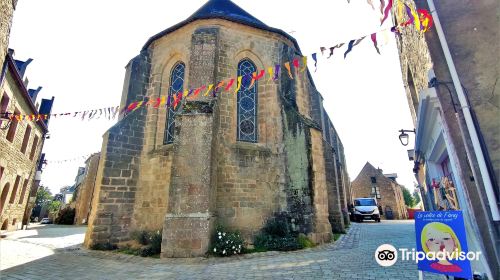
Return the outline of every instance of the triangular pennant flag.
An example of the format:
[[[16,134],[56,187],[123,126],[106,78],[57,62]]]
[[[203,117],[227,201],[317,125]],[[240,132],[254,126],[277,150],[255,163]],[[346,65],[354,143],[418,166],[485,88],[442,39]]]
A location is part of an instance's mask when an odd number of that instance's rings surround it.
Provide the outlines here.
[[[385,1],[386,0],[380,0],[380,11],[382,15],[384,13]]]
[[[208,96],[214,85],[212,84],[210,84],[207,89],[207,90],[203,96]]]
[[[257,81],[263,77],[264,77],[265,74],[265,70],[261,70],[259,74],[257,74],[257,72],[252,73],[252,78],[251,83],[249,87],[250,88],[252,88],[255,82],[256,81]]]
[[[293,61],[293,65],[296,71],[296,73],[299,73],[299,69],[300,65],[299,67],[299,62],[298,58],[295,58]]]
[[[232,86],[234,83],[235,79],[233,78],[231,79],[230,80],[226,86],[224,90],[227,91],[229,91]]]
[[[345,44],[343,43],[339,43],[341,44],[337,44],[336,46],[330,48],[330,53],[328,57],[328,59],[332,56],[335,48],[339,48],[343,46]]]
[[[234,92],[236,94],[237,94],[241,87],[242,81],[243,76],[238,76],[237,79],[237,86]]]
[[[371,39],[378,54],[380,54],[379,47],[378,49],[377,42],[376,33],[372,33],[371,35]]]
[[[433,20],[432,17],[428,11],[423,9],[420,9],[416,12],[418,12],[420,23],[421,21],[421,30],[425,32],[426,32],[431,28],[433,24]]]
[[[291,72],[290,63],[288,62],[287,61],[284,65],[288,72],[288,74],[289,78],[293,80],[293,77]]]
[[[281,66],[280,64],[276,64],[275,67],[275,75],[273,79],[273,80],[277,80],[279,77]]]
[[[315,63],[314,62],[315,69],[315,73],[317,70],[317,55],[318,54],[314,53],[311,55]]]
[[[320,49],[322,56],[324,55],[324,51],[327,49],[324,47],[320,47]]]
[[[344,59],[345,59],[347,54],[351,51],[353,47],[359,44],[366,36],[363,36],[363,37],[357,40],[351,40],[349,43],[347,51],[344,54]]]
[[[385,9],[383,17],[381,20],[381,26],[388,17],[389,13],[389,12],[392,8],[393,2],[393,0],[389,0],[387,7]]]
[[[367,3],[371,6],[374,11],[375,9],[375,8],[373,4],[372,0],[367,0]]]
[[[274,76],[274,74],[273,67],[268,67],[268,71],[269,77],[268,82],[272,81]]]
[[[345,59],[347,54],[352,50],[353,45],[355,41],[356,40],[350,40],[348,44],[348,47],[345,53],[344,54],[344,59]]]
[[[302,57],[303,61],[303,67],[300,71],[300,72],[304,72],[307,68],[307,56],[304,56]]]

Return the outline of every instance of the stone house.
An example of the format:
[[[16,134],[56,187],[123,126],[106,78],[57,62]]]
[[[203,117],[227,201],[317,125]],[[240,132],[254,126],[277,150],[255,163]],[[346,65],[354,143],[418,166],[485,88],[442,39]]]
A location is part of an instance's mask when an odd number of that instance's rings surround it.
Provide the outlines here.
[[[86,246],[127,241],[132,230],[163,230],[162,257],[187,257],[204,255],[210,245],[210,240],[216,224],[221,224],[232,230],[239,230],[249,243],[269,219],[285,219],[298,232],[304,233],[317,243],[329,241],[332,231],[343,231],[345,227],[345,216],[342,210],[347,208],[347,200],[350,195],[348,175],[341,141],[322,105],[322,99],[308,71],[301,72],[291,71],[293,81],[284,70],[276,81],[261,79],[251,86],[245,83],[236,93],[232,92],[184,99],[178,108],[143,106],[126,115],[104,135],[91,213],[85,240]],[[266,69],[277,64],[282,64],[302,55],[296,40],[284,31],[268,26],[228,0],[211,0],[187,19],[151,37],[138,55],[127,64],[121,104],[122,109],[134,101],[156,99],[195,88]]]
[[[379,205],[379,209],[381,209],[382,219],[387,219],[387,211],[392,211],[394,219],[407,219],[408,216],[401,187],[396,181],[397,175],[393,174],[389,177],[383,174],[381,169],[375,168],[371,163],[367,162],[353,182],[351,184],[352,198],[369,197],[375,197]]]
[[[415,1],[403,0],[409,7],[431,11],[435,26],[425,33],[412,28],[404,28],[397,40],[406,94],[416,130],[415,146],[411,151],[414,155],[414,170],[426,210],[457,209],[463,211],[469,247],[469,251],[481,251],[485,257],[472,262],[473,270],[487,275],[489,279],[500,279],[500,216],[499,212],[500,190],[499,186],[500,178],[500,104],[499,100],[500,86],[499,80],[500,66],[500,20],[498,13],[500,6],[498,1],[433,1]],[[404,13],[399,13],[396,4],[393,13],[393,22],[398,24],[409,19]]]
[[[38,164],[45,136],[48,131],[48,120],[19,120],[15,117],[10,120],[7,113],[34,115],[50,113],[53,100],[42,99],[42,103],[39,110],[34,105],[37,95],[41,88],[34,90],[27,88],[28,81],[24,74],[27,66],[32,60],[25,61],[13,60],[14,51],[10,49],[5,58],[3,70],[0,76],[0,117],[0,138],[0,218],[2,230],[13,230],[21,228],[22,224],[26,224],[36,195],[36,189],[40,180],[40,169]]]
[[[83,180],[76,189],[75,194],[76,198],[75,199],[75,224],[87,224],[89,215],[92,198],[94,194],[95,184],[98,166],[100,157],[100,153],[95,153],[90,156],[85,162],[86,165]]]

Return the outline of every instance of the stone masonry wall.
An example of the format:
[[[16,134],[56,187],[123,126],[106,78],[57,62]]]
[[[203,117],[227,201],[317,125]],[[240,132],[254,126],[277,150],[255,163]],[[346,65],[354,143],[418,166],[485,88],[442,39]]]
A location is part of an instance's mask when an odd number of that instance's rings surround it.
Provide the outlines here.
[[[96,195],[97,203],[95,211],[89,220],[89,226],[86,236],[85,244],[90,247],[106,244],[115,244],[129,239],[130,227],[132,220],[140,168],[140,157],[143,145],[146,109],[140,108],[125,116],[114,126],[105,133],[101,161],[102,168],[98,174],[96,181]],[[150,58],[149,53],[145,51],[133,59],[127,67],[127,72],[130,72],[130,83],[127,89],[128,100],[140,100],[144,98],[149,82]]]
[[[15,8],[17,4],[17,0],[0,0],[0,14],[2,15],[0,18],[0,69],[4,64],[4,60],[8,50],[10,33],[12,22],[13,15]]]
[[[341,209],[338,180],[337,181],[336,161],[334,152],[332,147],[327,143],[323,143],[324,150],[326,177],[328,196],[329,218],[333,232],[339,233],[345,231],[345,226],[344,221],[341,210]]]
[[[4,170],[0,172],[0,202],[1,206],[0,219],[0,226],[5,225],[7,230],[15,230],[20,228],[35,176],[37,160],[41,152],[44,133],[42,129],[36,122],[29,120],[18,121],[15,136],[13,142],[8,141],[6,137],[9,129],[0,130],[0,169]],[[22,96],[22,92],[11,73],[8,69],[2,86],[0,89],[0,100],[5,93],[10,99],[7,111],[12,113],[16,108],[22,114],[32,114],[33,112]],[[32,128],[25,153],[21,152],[21,148],[26,129],[28,125]],[[35,137],[35,135],[39,138],[33,158],[29,159]],[[7,122],[2,120],[0,127],[5,127]],[[16,190],[15,187],[17,178],[19,178]],[[3,197],[5,200],[5,205],[3,202]]]
[[[78,189],[77,194],[75,208],[75,224],[84,224],[88,223],[89,214],[92,200],[94,194],[97,172],[100,158],[100,154],[98,153],[92,155],[87,159],[86,164],[85,177]]]
[[[180,113],[176,118],[173,151],[172,171],[168,206],[163,229],[162,257],[189,257],[202,256],[207,252],[214,226],[215,187],[212,176],[213,162],[212,155],[214,130],[212,106],[206,100],[212,97],[208,97],[195,101],[186,101]],[[198,78],[207,81],[212,81],[214,75],[218,36],[219,32],[218,28],[197,28],[191,36],[191,54],[189,62],[190,71],[188,76],[190,82],[199,82]]]

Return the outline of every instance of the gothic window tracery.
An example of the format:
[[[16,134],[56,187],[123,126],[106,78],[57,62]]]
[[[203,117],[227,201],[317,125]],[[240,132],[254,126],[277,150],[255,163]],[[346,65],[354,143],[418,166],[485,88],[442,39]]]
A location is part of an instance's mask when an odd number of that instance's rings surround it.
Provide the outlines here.
[[[169,99],[171,104],[173,101],[173,95],[183,91],[184,78],[185,72],[185,64],[182,62],[178,62],[173,68],[171,73],[170,80],[168,96],[168,101]],[[175,109],[173,106],[169,106],[167,112],[167,117],[165,133],[164,140],[164,144],[168,144],[173,143],[174,137],[175,119],[176,115],[180,109],[182,105],[178,105]]]
[[[237,73],[238,77],[243,75],[241,87],[237,95],[237,141],[253,142],[257,142],[257,90],[258,86],[257,80],[250,88],[252,73],[257,71],[256,67],[253,62],[248,59],[244,59],[238,63],[238,69]]]

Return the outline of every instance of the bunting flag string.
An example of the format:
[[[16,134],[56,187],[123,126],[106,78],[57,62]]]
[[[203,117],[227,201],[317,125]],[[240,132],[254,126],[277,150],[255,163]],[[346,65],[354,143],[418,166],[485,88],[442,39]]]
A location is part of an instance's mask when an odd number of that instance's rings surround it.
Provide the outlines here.
[[[48,165],[51,164],[59,164],[73,162],[85,160],[87,159],[94,154],[99,152],[94,152],[96,153],[92,153],[75,157],[74,158],[55,160],[44,160],[43,163]]]
[[[123,114],[132,112],[143,106],[157,108],[161,106],[177,108],[182,99],[187,98],[191,100],[197,98],[202,91],[206,91],[202,96],[217,96],[217,93],[230,92],[234,85],[234,94],[238,93],[243,85],[253,87],[257,81],[265,78],[266,72],[263,68],[262,70],[242,76],[234,77],[230,78],[225,81],[220,81],[216,84],[203,85],[199,87],[176,93],[170,96],[162,96],[155,99],[151,98],[147,100],[135,101],[122,108],[117,106],[73,112],[53,114],[23,115],[6,112],[0,113],[0,117],[6,118],[19,121],[24,120],[45,120],[62,116],[79,117],[83,120],[96,120],[103,119],[112,120]],[[374,47],[378,54],[380,54],[379,46],[387,43],[388,32],[400,33],[400,28],[406,27],[413,24],[418,32],[427,32],[432,26],[433,22],[431,14],[425,10],[420,10],[416,11],[405,4],[404,6],[409,19],[405,22],[355,39],[349,40],[346,51],[344,53],[344,60],[352,50],[369,35]],[[307,56],[293,58],[292,60],[284,63],[283,65],[287,72],[287,78],[294,79],[292,72],[297,74],[304,72],[307,68]],[[277,64],[267,67],[267,72],[269,76],[268,82],[273,82],[279,79],[282,65]],[[346,43],[339,43],[329,48],[323,47],[318,48],[323,56],[327,49],[331,50],[327,59],[332,57],[335,49],[343,47]],[[311,54],[316,72],[318,67],[318,57],[316,52]],[[392,7],[393,0],[389,0],[384,18]],[[385,43],[379,44],[377,36],[380,32]],[[381,6],[385,5],[385,1],[381,0]]]

